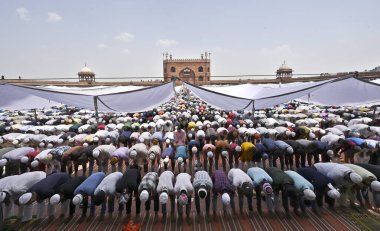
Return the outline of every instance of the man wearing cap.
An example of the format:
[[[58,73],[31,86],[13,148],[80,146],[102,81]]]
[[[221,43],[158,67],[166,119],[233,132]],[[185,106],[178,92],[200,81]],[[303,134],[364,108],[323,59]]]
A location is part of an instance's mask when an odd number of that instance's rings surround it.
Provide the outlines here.
[[[294,150],[293,149],[290,145],[285,142],[281,140],[275,140],[274,143],[277,148],[274,153],[273,160],[274,163],[277,162],[277,158],[281,159],[280,160],[281,169],[284,170],[284,159],[292,159],[293,157]]]
[[[220,140],[219,138],[216,142],[215,148],[216,146],[215,155],[215,170],[218,170],[219,162],[219,158],[221,155],[222,159],[222,163],[223,169],[226,173],[227,168],[226,165],[226,159],[228,156],[229,145],[228,142],[223,135],[220,135]]]
[[[337,187],[340,188],[341,197],[339,198],[338,202],[340,206],[344,206],[346,202],[344,197],[353,193],[353,186],[361,183],[363,178],[350,168],[341,164],[328,162],[330,163],[319,163],[313,164],[317,171],[325,175],[330,178],[335,182]],[[353,201],[350,201],[350,203],[353,207]],[[352,197],[349,198],[352,199]]]
[[[83,153],[84,147],[80,146],[74,146],[64,152],[61,157],[61,171],[63,172],[67,172],[72,175],[73,169],[72,164],[73,166],[74,159],[79,158],[78,156],[79,156]],[[84,167],[83,172],[84,174],[86,169]],[[75,163],[74,166],[74,171],[76,174],[75,169]]]
[[[294,183],[295,184],[293,184],[297,191],[299,207],[301,208],[301,212],[306,216],[306,210],[304,202],[304,200],[311,201],[312,207],[317,214],[319,214],[315,201],[316,196],[314,192],[314,188],[312,184],[299,174],[297,172],[290,170],[288,170],[284,172],[293,179]],[[297,215],[302,215],[297,211],[298,209],[295,211]]]
[[[228,178],[234,189],[234,191],[237,190],[239,202],[239,205],[240,213],[243,214],[243,209],[244,195],[247,199],[248,207],[251,214],[253,211],[253,207],[252,202],[253,192],[254,186],[253,186],[251,178],[244,172],[240,169],[236,168],[232,168],[228,173]],[[235,208],[234,203],[231,203],[232,209],[235,214]],[[231,194],[231,201],[234,200],[234,194]]]
[[[2,224],[3,226],[2,220],[12,216],[13,208],[14,201],[9,198],[10,197],[6,198],[6,194],[0,193],[0,229],[3,229]],[[14,175],[10,176],[4,177],[0,179],[0,189],[4,188],[4,186],[8,184],[8,182],[15,180],[18,175]]]
[[[231,195],[235,193],[234,189],[225,172],[221,170],[217,170],[213,173],[212,177],[213,187],[213,213],[214,217],[216,217],[217,209],[217,201],[218,195],[220,195],[222,199],[223,211],[226,212],[226,208],[231,204],[231,207],[235,208],[234,207],[234,203],[233,199],[231,202]]]
[[[29,172],[19,175],[18,175],[14,178],[12,178],[12,181],[6,181],[6,185],[5,183],[0,190],[1,190],[0,195],[0,203],[4,201],[11,200],[18,200],[21,195],[27,192],[28,189],[33,185],[46,177],[46,173],[41,171],[37,171],[33,172]],[[22,218],[24,210],[24,206],[23,205],[19,205],[19,211],[18,218]]]
[[[127,168],[129,165],[129,157],[128,153],[129,151],[128,147],[118,147],[112,154],[112,156],[110,162],[112,170],[112,172],[116,172],[116,164],[118,165],[118,169],[117,171],[122,172],[123,168],[123,163],[124,161]]]
[[[7,175],[14,175],[19,174],[19,170],[21,173],[25,173],[27,170],[27,163],[29,162],[29,158],[27,157],[27,153],[28,154],[35,151],[34,148],[28,147],[22,147],[10,151],[6,153],[3,155],[1,160],[0,161],[0,167],[3,167],[9,163],[15,165],[14,167],[10,168],[9,167],[10,172],[7,173]]]
[[[171,217],[173,220],[175,213],[175,204],[174,183],[174,176],[173,172],[169,171],[163,171],[159,177],[159,179],[157,187],[157,195],[159,195],[159,202],[162,206],[162,212],[163,216],[162,221],[164,222],[166,221],[167,213],[167,209],[166,205],[169,198],[170,198],[171,208]]]
[[[265,170],[272,179],[273,180],[272,187],[274,194],[274,202],[275,210],[278,214],[279,211],[280,201],[279,195],[280,197],[280,190],[281,192],[282,200],[282,204],[287,216],[289,216],[289,201],[290,199],[290,204],[293,208],[296,213],[298,212],[298,208],[297,191],[294,186],[294,182],[292,178],[284,172],[281,170],[275,167],[270,167],[265,169]]]
[[[273,182],[272,178],[266,173],[264,169],[257,167],[250,167],[247,172],[248,176],[252,179],[254,187],[255,187],[257,204],[257,209],[259,213],[262,213],[261,204],[261,192],[264,191],[265,195],[265,200],[267,204],[269,211],[273,213],[274,211],[273,198],[272,200],[273,194],[273,190],[271,185]]]
[[[378,212],[379,212],[380,204],[380,192],[376,182],[373,186],[371,184],[372,195],[374,206],[377,211]],[[367,170],[376,176],[377,180],[378,179],[380,178],[380,166],[376,165],[368,164],[360,163],[362,164],[355,164]]]
[[[181,166],[184,165],[184,172],[186,172],[186,161],[188,157],[187,154],[187,146],[183,145],[179,145],[181,146],[176,146],[176,148],[175,159],[177,160],[178,168],[178,172],[181,172]],[[193,163],[189,163],[190,165]]]
[[[30,220],[32,215],[31,212],[32,208],[31,205],[34,201],[38,201],[37,218],[42,220],[45,204],[44,200],[51,197],[57,192],[59,187],[63,184],[69,179],[69,175],[66,173],[62,173],[58,172],[45,176],[47,177],[31,186],[26,193],[22,195],[19,199],[19,205],[25,205],[25,210],[24,219],[25,221]],[[48,209],[48,216],[54,216],[54,209],[53,205],[49,204]]]
[[[323,207],[323,199],[325,196],[325,201],[328,205],[330,209],[334,209],[334,204],[335,200],[339,198],[340,194],[338,190],[333,186],[335,184],[333,180],[330,178],[319,172],[313,167],[307,167],[305,168],[299,168],[297,171],[298,175],[299,174],[312,184],[314,188],[316,196],[316,202],[319,208]]]
[[[262,144],[266,147],[268,156],[269,156],[268,160],[269,162],[269,166],[272,167],[272,166],[277,167],[277,163],[274,159],[274,158],[276,154],[275,153],[277,150],[278,149],[273,139],[269,137],[269,133],[265,133],[267,134],[264,134],[264,138],[262,140]]]
[[[139,198],[138,190],[141,180],[141,175],[140,171],[141,169],[138,165],[134,164],[128,166],[125,172],[122,177],[116,184],[116,191],[119,195],[119,208],[118,210],[120,214],[123,210],[125,204],[127,216],[128,215],[130,215],[131,211],[132,199],[133,195],[135,198],[136,208],[136,212],[139,216],[141,205],[140,196]]]
[[[197,214],[200,215],[200,199],[205,199],[206,209],[206,213],[207,217],[209,217],[211,197],[211,190],[213,187],[213,183],[211,178],[209,174],[205,171],[200,170],[202,171],[197,171],[194,176],[193,185],[193,186],[195,193],[195,202]]]
[[[300,146],[295,156],[296,160],[295,160],[297,169],[298,168],[301,166],[302,167],[306,167],[306,160],[308,161],[308,165],[311,166],[311,157],[313,156],[310,154],[315,152],[315,151],[318,147],[316,143],[313,142],[315,141],[304,140],[306,139],[299,139],[301,140],[296,140],[296,141]]]
[[[105,177],[96,188],[94,192],[94,195],[93,202],[95,206],[102,205],[101,210],[101,217],[105,215],[106,209],[106,200],[108,197],[108,213],[111,217],[114,210],[114,201],[116,189],[116,183],[122,178],[123,174],[120,172],[113,172]]]
[[[75,206],[72,202],[72,198],[75,196],[74,193],[75,189],[87,178],[83,176],[79,176],[77,177],[73,177],[69,178],[66,182],[59,186],[55,194],[54,195],[50,197],[50,204],[53,205],[57,205],[62,202],[61,207],[61,216],[65,215],[69,206],[69,214],[70,218],[75,212]]]
[[[241,163],[241,169],[243,169],[246,162],[248,163],[248,167],[247,168],[251,167],[251,163],[252,163],[253,156],[255,149],[255,145],[251,142],[245,142],[241,144],[241,148],[240,157],[239,156]]]
[[[240,146],[235,142],[231,143],[230,142],[229,149],[229,153],[228,151],[229,157],[228,155],[229,165],[230,169],[234,167],[234,168],[238,168],[239,166],[239,158],[241,150],[241,146]]]
[[[177,197],[177,206],[179,222],[182,222],[183,206],[186,206],[186,212],[187,222],[190,223],[191,221],[190,215],[191,207],[191,198],[194,190],[193,186],[191,182],[191,176],[187,173],[179,173],[176,178],[176,180],[174,188],[174,192]]]
[[[359,201],[361,206],[364,207],[364,203],[369,209],[371,206],[369,200],[368,189],[370,188],[372,192],[374,192],[379,193],[380,189],[380,183],[377,179],[377,178],[373,173],[362,167],[357,165],[351,164],[342,164],[350,168],[363,178],[362,183],[363,184],[358,184],[356,187],[357,192],[357,197]],[[362,202],[364,198],[365,202]]]
[[[190,132],[188,135],[188,136],[190,140],[188,144],[189,165],[190,171],[191,173],[193,170],[193,162],[194,156],[196,157],[195,168],[197,168],[198,169],[201,165],[200,152],[201,148],[200,143],[199,141],[195,139],[195,134],[194,132]]]
[[[214,155],[216,148],[213,144],[209,143],[208,143],[204,145],[202,149],[203,163],[203,168],[206,169],[208,165],[208,172],[210,173],[212,172],[212,168]]]
[[[116,149],[116,147],[112,145],[100,145],[93,150],[93,157],[98,161],[99,165],[98,164],[99,171],[103,171],[103,172],[107,173],[108,169],[108,160],[111,159],[112,155],[112,154]]]
[[[161,153],[161,149],[159,145],[152,145],[149,149],[149,158],[151,161],[151,170],[152,172],[153,170],[154,172],[156,161],[158,166],[160,163],[160,158],[159,158]]]
[[[87,208],[90,207],[90,216],[93,216],[95,212],[95,207],[93,202],[94,198],[94,193],[96,188],[106,176],[104,172],[96,172],[91,175],[75,189],[74,194],[75,195],[72,200],[72,203],[76,206],[81,204],[82,205],[82,216],[85,216],[87,212]],[[88,206],[88,197],[91,197],[90,206]]]
[[[132,159],[134,163],[135,164],[144,166],[144,172],[147,173],[148,171],[148,152],[149,154],[147,147],[144,143],[138,143],[134,145],[129,149],[129,155],[130,159]]]
[[[13,147],[4,147],[6,148],[1,148],[0,151],[0,159],[2,159],[3,155],[4,155],[9,152],[17,148]],[[4,166],[3,165],[2,167],[0,163],[0,179],[3,175],[4,169],[3,170]]]
[[[151,203],[151,199],[153,199],[154,203],[154,210],[156,217],[155,215],[156,218],[158,213],[159,207],[159,197],[157,191],[156,193],[156,189],[158,182],[158,174],[155,172],[148,172],[142,179],[138,188],[139,197],[142,202],[145,202],[145,210],[147,211],[146,215],[148,215],[150,210]]]

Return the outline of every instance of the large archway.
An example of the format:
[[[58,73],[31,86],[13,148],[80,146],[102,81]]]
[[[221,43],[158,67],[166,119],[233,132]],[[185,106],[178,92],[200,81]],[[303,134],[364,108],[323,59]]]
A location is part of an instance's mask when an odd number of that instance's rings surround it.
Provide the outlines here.
[[[179,78],[180,78],[184,81],[194,84],[195,82],[195,75],[194,71],[187,67],[185,68],[179,72]]]

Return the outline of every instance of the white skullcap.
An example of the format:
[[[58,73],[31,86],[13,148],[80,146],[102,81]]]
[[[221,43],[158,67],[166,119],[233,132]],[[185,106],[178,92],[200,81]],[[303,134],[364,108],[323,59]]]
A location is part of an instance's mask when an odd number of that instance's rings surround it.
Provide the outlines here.
[[[305,199],[310,200],[314,200],[316,197],[315,192],[310,189],[306,189],[303,191],[305,198]]]
[[[58,144],[62,144],[63,143],[63,139],[59,138],[61,139],[58,139]]]
[[[198,126],[198,129],[201,130],[202,128],[202,126]]]
[[[25,205],[26,204],[30,201],[32,197],[32,193],[28,192],[29,193],[26,193],[20,196],[19,200],[19,204],[21,205]]]
[[[99,138],[98,137],[94,137],[93,140],[94,142],[98,142],[99,140]]]
[[[356,173],[354,172],[353,172],[349,175],[351,180],[351,181],[356,184],[358,184],[362,182],[362,177]]]
[[[75,205],[79,205],[83,200],[83,196],[81,194],[77,194],[72,200],[72,203]]]
[[[35,160],[31,162],[31,167],[35,168],[39,165],[39,161],[37,160]]]
[[[18,145],[19,143],[19,141],[18,140],[14,140],[12,143],[14,144],[12,145]]]
[[[149,198],[149,194],[147,190],[143,190],[140,194],[140,199],[141,201],[146,202]]]
[[[70,137],[68,141],[70,142],[68,143],[72,143],[76,140],[75,139]]]
[[[144,138],[143,137],[139,137],[139,139],[140,143],[144,143]]]
[[[156,156],[154,153],[150,153],[149,158],[151,160],[155,160]]]
[[[56,205],[60,203],[60,195],[58,194],[53,195],[50,199],[50,201],[49,201],[51,205]]]
[[[107,143],[111,143],[111,140],[108,136],[105,141]]]
[[[82,127],[81,129],[80,127],[78,130],[78,133],[82,133],[83,131]]]
[[[25,143],[27,143],[31,140],[29,138],[25,138],[22,142]]]
[[[222,151],[222,153],[221,153],[223,157],[227,157],[228,153],[227,151]]]
[[[213,158],[213,153],[214,152],[210,151],[208,152],[207,153],[207,157],[209,158]]]
[[[165,143],[166,142],[168,144],[170,144],[170,139],[166,139]]]
[[[193,146],[191,150],[192,150],[192,153],[196,153],[198,150],[199,149],[195,146]]]
[[[137,155],[137,151],[136,150],[132,150],[129,154],[131,158],[135,158]]]
[[[380,182],[376,180],[374,181],[372,181],[371,184],[371,189],[374,191],[380,191]]]
[[[326,131],[322,129],[320,129],[320,134],[322,135],[326,134]]]
[[[294,152],[293,148],[289,146],[286,150],[289,154],[293,154]]]
[[[189,136],[188,137],[191,139],[193,136],[191,133],[187,135]]]
[[[42,141],[39,145],[40,148],[43,148],[45,145]]]
[[[41,131],[37,130],[36,129],[35,134],[39,134],[40,132]]]
[[[223,193],[222,196],[222,201],[223,205],[229,205],[230,203],[230,197],[228,193]]]
[[[296,136],[296,133],[295,132],[291,132],[291,136],[294,137]]]
[[[98,158],[100,154],[100,151],[98,149],[94,149],[96,150],[93,150],[93,156],[94,158]]]
[[[168,163],[169,161],[169,157],[165,157],[164,162],[164,163]]]
[[[178,163],[178,164],[182,164],[183,163],[183,159],[184,158],[180,157],[177,159]]]
[[[87,143],[83,143],[83,147],[88,147],[90,145]]]
[[[241,146],[236,146],[235,149],[236,152],[241,152],[242,148],[241,150]]]
[[[7,163],[8,162],[7,159],[1,159],[0,162],[0,167],[4,167]]]
[[[166,204],[168,200],[168,194],[166,192],[162,192],[159,197],[159,200],[160,204]]]
[[[334,153],[332,150],[328,150],[327,153],[327,154],[331,159],[333,157]]]
[[[49,149],[53,148],[53,144],[49,143],[48,142],[47,148]]]
[[[6,193],[4,192],[0,192],[0,203],[4,201],[6,197]]]
[[[28,163],[29,159],[27,156],[23,156],[20,160],[20,162],[24,164]]]
[[[310,139],[314,139],[316,137],[314,133],[309,133],[309,137]]]
[[[340,196],[340,194],[338,190],[336,189],[332,189],[328,191],[327,194],[330,198],[334,199],[338,199]]]

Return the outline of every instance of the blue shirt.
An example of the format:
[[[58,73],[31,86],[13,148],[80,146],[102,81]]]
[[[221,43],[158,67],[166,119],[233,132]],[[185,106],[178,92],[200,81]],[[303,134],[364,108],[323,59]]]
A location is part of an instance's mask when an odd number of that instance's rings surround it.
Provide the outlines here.
[[[81,194],[93,195],[94,192],[96,188],[100,183],[106,175],[105,174],[104,172],[98,172],[94,173],[90,176],[75,189],[74,194],[74,195]]]
[[[248,169],[247,173],[252,180],[253,181],[253,185],[256,187],[259,186],[265,179],[268,183],[272,184],[273,182],[273,180],[269,175],[264,169],[257,167],[252,167]]]
[[[296,172],[294,171],[289,170],[284,172],[291,177],[295,183],[293,184],[297,190],[302,191],[306,189],[309,189],[314,190],[314,186],[307,180],[302,176]]]

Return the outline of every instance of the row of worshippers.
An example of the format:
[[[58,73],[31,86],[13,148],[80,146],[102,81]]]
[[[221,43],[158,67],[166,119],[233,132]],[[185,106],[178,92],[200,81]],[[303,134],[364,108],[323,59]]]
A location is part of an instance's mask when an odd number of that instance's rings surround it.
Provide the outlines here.
[[[313,167],[301,168],[296,171],[289,170],[285,171],[275,167],[266,168],[252,167],[246,172],[238,168],[231,169],[227,174],[223,171],[217,170],[211,175],[206,171],[200,170],[195,172],[193,179],[188,173],[179,173],[176,177],[171,171],[167,170],[161,173],[149,172],[142,177],[140,167],[136,165],[130,165],[124,173],[116,172],[107,175],[103,172],[95,172],[88,177],[80,176],[70,176],[66,173],[54,172],[50,174],[40,171],[28,172],[23,174],[10,176],[0,179],[0,200],[6,218],[12,215],[13,207],[18,207],[18,217],[24,221],[29,221],[34,213],[39,218],[43,218],[46,205],[49,215],[60,214],[64,215],[68,213],[70,217],[74,215],[76,206],[81,206],[84,217],[90,209],[90,215],[95,215],[95,206],[101,206],[101,215],[113,213],[116,201],[120,214],[125,209],[127,215],[131,214],[133,197],[135,202],[135,214],[140,214],[141,201],[145,204],[145,210],[149,211],[153,201],[154,212],[158,215],[160,204],[164,222],[167,216],[167,210],[166,206],[170,200],[171,217],[174,217],[176,204],[179,219],[182,220],[184,207],[187,220],[191,221],[190,215],[192,200],[194,198],[197,215],[201,214],[200,203],[204,199],[207,217],[210,217],[211,201],[213,214],[217,212],[217,199],[221,198],[224,212],[229,207],[236,213],[235,196],[238,196],[238,208],[242,214],[246,203],[251,216],[253,209],[253,197],[256,196],[257,212],[262,212],[262,200],[266,201],[268,212],[281,212],[281,202],[286,215],[290,214],[289,204],[298,216],[305,214],[307,205],[310,204],[314,212],[319,213],[324,199],[330,208],[335,209],[335,201],[339,206],[355,206],[356,198],[362,207],[372,208],[369,198],[369,190],[373,195],[373,207],[380,208],[380,182],[376,180],[380,175],[380,166],[365,164],[341,164],[331,163],[315,163]],[[61,212],[56,212],[55,207],[60,204]]]

